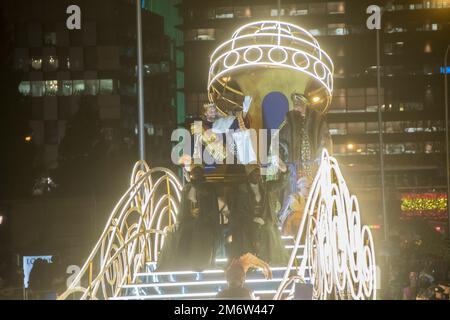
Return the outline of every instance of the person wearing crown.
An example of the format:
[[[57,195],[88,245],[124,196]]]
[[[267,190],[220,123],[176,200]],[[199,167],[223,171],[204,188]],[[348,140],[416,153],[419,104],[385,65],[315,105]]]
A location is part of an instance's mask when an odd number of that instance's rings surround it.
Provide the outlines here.
[[[280,128],[279,137],[280,149],[285,151],[283,160],[296,166],[298,174],[302,176],[314,176],[315,170],[317,166],[317,160],[320,159],[323,148],[325,148],[332,154],[332,142],[325,116],[313,108],[309,100],[305,95],[297,93],[293,93],[291,97],[293,108],[287,113],[285,121]]]

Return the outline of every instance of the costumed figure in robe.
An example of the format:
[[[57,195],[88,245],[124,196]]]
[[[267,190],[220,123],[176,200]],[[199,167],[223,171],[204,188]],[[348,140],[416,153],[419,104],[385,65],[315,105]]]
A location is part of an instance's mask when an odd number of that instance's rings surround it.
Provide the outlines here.
[[[320,159],[323,148],[325,148],[332,154],[332,141],[327,123],[325,117],[321,112],[314,110],[309,101],[303,94],[294,93],[291,97],[294,108],[287,113],[286,118],[280,128],[279,137],[280,149],[284,155],[281,159],[287,163],[291,163],[296,165],[299,175],[306,176],[313,176],[318,167],[317,159]]]
[[[259,258],[271,264],[279,264],[281,265],[287,261],[288,254],[282,242],[281,235],[278,226],[277,214],[280,207],[279,198],[279,193],[286,185],[288,181],[288,173],[285,165],[280,161],[280,169],[281,173],[278,179],[273,181],[266,181],[262,179],[259,165],[253,164],[246,166],[247,182],[239,185],[236,190],[230,217],[230,222],[232,237],[230,261],[247,253],[253,254]]]
[[[217,107],[214,103],[208,103],[204,105],[204,113],[201,120],[194,122],[191,126],[191,132],[193,136],[192,141],[193,151],[191,156],[195,159],[201,159],[210,164],[223,164],[227,156],[227,152],[231,152],[235,156],[242,162],[240,148],[242,140],[247,140],[247,130],[250,126],[250,120],[247,114],[251,104],[252,98],[247,96],[243,100],[242,110],[229,115],[220,114]]]
[[[297,190],[299,191],[288,196],[288,204],[283,215],[285,217],[284,222],[282,225],[282,235],[295,237],[297,235],[303,216],[310,189],[312,182],[310,176],[302,176],[297,182]]]
[[[285,162],[294,166],[296,171],[296,178],[297,182],[291,190],[287,190],[283,196],[284,200],[284,205],[280,215],[280,220],[285,230],[293,228],[296,224],[291,223],[299,218],[299,211],[303,210],[308,196],[309,191],[304,196],[298,186],[303,185],[303,189],[309,189],[310,186],[320,164],[322,151],[325,147],[332,154],[332,141],[327,123],[325,117],[321,112],[314,110],[306,96],[302,94],[294,93],[291,96],[294,108],[287,113],[286,118],[280,129],[278,138],[280,147],[279,147],[282,158]],[[288,221],[291,226],[285,226],[288,217],[294,214],[296,215]]]
[[[216,193],[213,187],[209,183],[204,181],[204,169],[202,165],[192,164],[189,167],[190,182],[183,187],[177,222],[172,229],[168,231],[167,237],[161,252],[158,264],[158,270],[188,270],[201,271],[214,266],[217,249],[220,235],[218,202]]]

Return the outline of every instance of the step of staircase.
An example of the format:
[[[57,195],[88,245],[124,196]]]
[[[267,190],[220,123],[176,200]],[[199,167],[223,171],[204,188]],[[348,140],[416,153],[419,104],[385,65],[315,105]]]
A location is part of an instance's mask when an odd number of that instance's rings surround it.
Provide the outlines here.
[[[216,259],[216,265],[215,269],[205,270],[201,272],[191,271],[178,271],[156,272],[156,264],[152,262],[147,264],[145,270],[135,275],[136,283],[124,285],[121,289],[121,296],[113,298],[111,300],[143,300],[166,299],[175,299],[179,300],[188,299],[212,299],[223,289],[227,287],[224,270],[228,262],[226,258],[223,257]],[[258,299],[272,299],[282,280],[287,266],[273,266],[271,268],[273,275],[272,279],[266,280],[261,270],[249,270],[246,279],[246,287],[252,291]],[[293,247],[293,237],[282,237],[286,248],[290,252]],[[299,259],[303,248],[300,248],[297,256]]]

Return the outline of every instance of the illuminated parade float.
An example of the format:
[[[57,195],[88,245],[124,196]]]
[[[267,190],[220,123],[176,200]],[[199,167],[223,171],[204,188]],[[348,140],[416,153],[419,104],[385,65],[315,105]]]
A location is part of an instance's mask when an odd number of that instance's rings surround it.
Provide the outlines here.
[[[260,21],[242,26],[211,54],[208,90],[210,104],[206,105],[204,118],[190,127],[193,138],[185,139],[187,146],[176,161],[183,166],[187,182],[183,184],[177,175],[165,168],[152,168],[142,162],[137,163],[133,171],[130,187],[117,204],[98,242],[77,277],[60,299],[212,299],[227,286],[226,273],[240,257],[250,265],[245,284],[259,299],[295,299],[300,297],[312,299],[376,299],[376,269],[373,241],[369,228],[361,224],[360,209],[356,197],[350,193],[337,162],[332,156],[332,143],[324,116],[331,101],[333,90],[333,62],[310,33],[295,25],[279,21]]]

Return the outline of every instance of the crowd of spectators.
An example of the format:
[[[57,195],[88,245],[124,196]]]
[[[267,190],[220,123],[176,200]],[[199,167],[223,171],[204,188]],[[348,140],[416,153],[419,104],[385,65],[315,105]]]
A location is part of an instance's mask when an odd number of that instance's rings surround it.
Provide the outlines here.
[[[397,300],[450,300],[450,265],[449,252],[450,250],[448,240],[438,233],[429,225],[425,224],[406,224],[391,236],[391,243],[395,244],[390,253],[388,262],[389,268],[388,290],[386,298]]]

